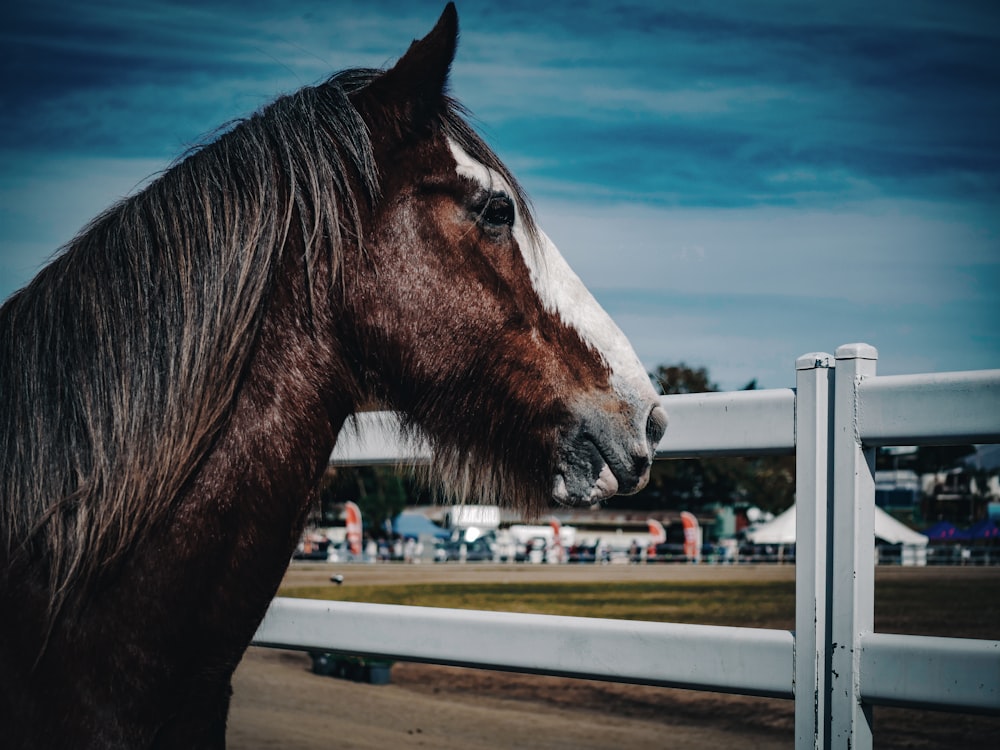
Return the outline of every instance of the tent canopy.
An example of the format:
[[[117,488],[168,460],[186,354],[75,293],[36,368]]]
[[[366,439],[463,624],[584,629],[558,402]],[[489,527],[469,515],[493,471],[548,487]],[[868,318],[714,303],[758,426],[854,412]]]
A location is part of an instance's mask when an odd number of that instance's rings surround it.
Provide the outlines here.
[[[421,536],[434,536],[438,538],[448,538],[452,533],[435,524],[424,516],[418,513],[404,512],[397,516],[393,522],[393,532],[399,536],[419,538]]]
[[[1000,539],[1000,527],[997,526],[992,519],[986,518],[970,526],[965,532],[966,538],[971,540],[988,539]]]
[[[965,533],[959,529],[953,524],[947,521],[941,521],[924,530],[924,534],[932,541],[951,540],[965,539]]]
[[[752,544],[791,544],[795,543],[796,525],[796,511],[794,505],[769,522],[747,532],[746,537]],[[923,545],[928,544],[928,538],[904,525],[876,506],[875,511],[875,538],[892,544]]]
[[[746,536],[747,540],[755,544],[794,544],[796,536],[796,518],[795,507],[794,505],[770,521],[747,531]]]

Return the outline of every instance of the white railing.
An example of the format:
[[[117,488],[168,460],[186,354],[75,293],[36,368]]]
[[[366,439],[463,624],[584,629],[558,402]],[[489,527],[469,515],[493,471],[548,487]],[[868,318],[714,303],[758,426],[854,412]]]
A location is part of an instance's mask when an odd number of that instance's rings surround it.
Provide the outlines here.
[[[795,699],[795,748],[872,748],[871,705],[879,704],[1000,714],[1000,641],[898,635],[874,633],[874,448],[878,446],[1000,442],[1000,370],[932,375],[876,377],[876,349],[862,343],[839,347],[835,357],[822,353],[804,355],[796,363],[796,388],[662,397],[671,422],[657,457],[796,453],[797,516],[795,633],[784,631],[275,598],[254,640],[259,645],[717,691]],[[391,416],[362,415],[357,435],[339,443],[333,459],[342,465],[426,460],[427,447],[399,444]]]

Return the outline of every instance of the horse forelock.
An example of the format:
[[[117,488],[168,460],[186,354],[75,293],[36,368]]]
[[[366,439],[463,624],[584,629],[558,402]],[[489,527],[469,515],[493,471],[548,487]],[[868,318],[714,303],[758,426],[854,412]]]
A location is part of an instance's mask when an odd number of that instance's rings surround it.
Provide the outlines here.
[[[280,268],[289,262],[301,263],[308,280],[323,272],[331,277],[319,285],[327,289],[338,272],[342,243],[358,241],[362,213],[378,198],[378,178],[367,127],[347,97],[369,73],[350,71],[323,84],[281,99],[182,160],[138,194],[119,203],[93,221],[27,286],[0,308],[0,560],[31,554],[47,565],[53,610],[65,595],[119,560],[168,514],[222,430],[242,384]]]

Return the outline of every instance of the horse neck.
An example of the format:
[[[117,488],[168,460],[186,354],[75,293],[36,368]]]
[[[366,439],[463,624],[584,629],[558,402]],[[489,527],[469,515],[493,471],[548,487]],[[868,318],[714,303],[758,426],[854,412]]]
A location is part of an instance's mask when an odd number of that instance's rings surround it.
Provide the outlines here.
[[[320,272],[311,278],[297,262],[303,255],[299,250],[285,252],[281,269],[229,419],[181,504],[186,510],[176,516],[181,526],[173,534],[189,535],[194,546],[199,538],[207,545],[220,538],[235,549],[253,549],[255,574],[280,578],[314,496],[317,481],[324,470],[341,426],[353,411],[356,398],[326,307],[316,301],[328,298],[327,289],[316,290],[316,278],[329,278]],[[239,554],[234,557],[221,556],[220,564],[237,574]],[[193,558],[211,554],[191,548]]]
[[[290,486],[303,480],[310,488],[325,467],[340,428],[355,408],[358,398],[352,374],[344,362],[347,358],[335,333],[336,327],[329,304],[334,277],[323,269],[304,270],[296,261],[303,254],[297,249],[284,252],[283,269],[263,321],[258,342],[237,400],[228,431],[249,440],[264,463],[275,469],[284,464],[299,464],[304,471],[296,469],[285,480]]]

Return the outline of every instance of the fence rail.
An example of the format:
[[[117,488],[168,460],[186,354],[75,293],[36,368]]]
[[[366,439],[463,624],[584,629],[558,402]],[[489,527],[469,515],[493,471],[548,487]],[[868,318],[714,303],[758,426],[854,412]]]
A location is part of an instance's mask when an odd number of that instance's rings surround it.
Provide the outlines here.
[[[876,376],[877,351],[869,345],[853,344],[839,347],[835,355],[811,352],[796,361],[796,388],[662,397],[671,424],[657,451],[657,458],[795,453],[797,513],[796,631],[784,631],[349,603],[275,599],[254,640],[259,645],[717,691],[795,699],[796,748],[872,748],[871,705],[879,704],[1000,714],[1000,641],[894,635],[874,632],[874,450],[876,446],[1000,442],[1000,370],[932,375]],[[331,459],[341,465],[427,461],[427,445],[400,439],[393,415],[362,413]]]
[[[499,669],[531,673],[786,698],[792,698],[793,637],[788,631],[559,616],[278,598],[255,637],[257,644],[316,651],[329,650],[369,657]],[[336,623],[337,634],[331,634],[331,623]]]

